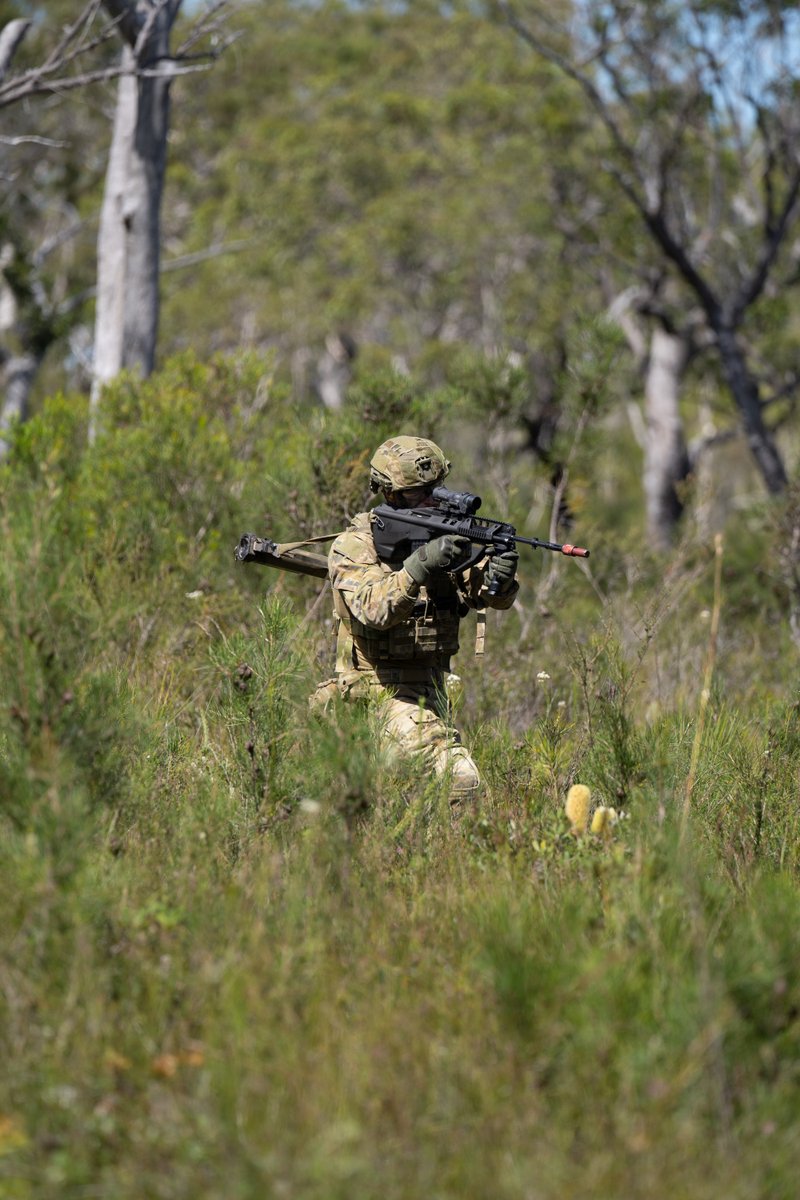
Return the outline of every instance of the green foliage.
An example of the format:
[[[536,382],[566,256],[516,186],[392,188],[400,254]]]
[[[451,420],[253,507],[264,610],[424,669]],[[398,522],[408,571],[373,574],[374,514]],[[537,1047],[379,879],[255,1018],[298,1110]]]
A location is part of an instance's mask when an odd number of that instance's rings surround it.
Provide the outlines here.
[[[219,244],[243,248],[164,278],[164,345],[174,349],[189,330],[200,349],[236,346],[243,325],[258,329],[265,344],[278,347],[283,363],[299,351],[317,353],[326,335],[340,327],[351,331],[368,360],[380,351],[427,368],[433,381],[454,349],[548,347],[564,325],[564,312],[586,304],[587,281],[568,233],[554,230],[551,211],[568,203],[577,215],[587,200],[587,181],[577,164],[588,134],[574,94],[469,4],[357,5],[334,3],[298,5],[281,0],[262,0],[236,14],[247,51],[224,56],[211,73],[176,82],[175,122],[193,134],[175,141],[167,184],[168,236],[189,253]]]
[[[533,1177],[542,1197],[790,1195],[794,1184],[798,983],[798,702],[788,635],[775,620],[767,657],[760,608],[785,603],[769,567],[784,526],[744,511],[727,537],[719,645],[687,813],[687,789],[714,595],[708,546],[687,540],[665,567],[636,554],[636,526],[591,475],[592,572],[571,561],[522,555],[520,609],[491,616],[486,661],[471,659],[468,623],[458,664],[465,690],[457,721],[485,777],[482,797],[470,810],[451,810],[443,787],[384,753],[374,707],[339,702],[311,714],[306,698],[331,665],[330,610],[316,582],[233,564],[231,549],[246,527],[288,538],[335,528],[367,499],[367,459],[375,444],[401,426],[437,436],[455,460],[460,482],[486,493],[486,510],[539,514],[538,481],[511,459],[486,461],[480,410],[388,372],[366,377],[342,414],[296,405],[257,355],[201,361],[182,355],[146,383],[124,378],[107,393],[96,441],[87,447],[85,403],[57,396],[16,433],[0,476],[0,931],[0,1193],[12,1197],[222,1195],[525,1197]],[[602,832],[575,834],[563,811],[567,789],[577,781],[620,816]],[[492,368],[461,365],[460,396],[513,396]],[[581,471],[603,471],[615,448],[601,419]]]
[[[163,235],[168,258],[186,254],[190,266],[163,275],[165,365],[149,382],[123,377],[106,390],[90,447],[85,396],[44,394],[57,365],[50,356],[37,415],[14,433],[0,471],[0,1107],[0,1197],[381,1197],[733,1197],[795,1195],[798,1020],[798,694],[789,614],[796,605],[797,495],[780,507],[739,493],[726,518],[720,635],[712,640],[714,507],[665,562],[644,547],[637,447],[623,408],[637,390],[614,327],[593,317],[640,272],[653,279],[651,248],[631,235],[630,212],[598,178],[598,138],[573,89],[467,3],[359,4],[258,0],[236,15],[245,34],[211,71],[177,79]],[[367,461],[376,444],[399,430],[436,437],[454,460],[458,485],[482,492],[486,510],[546,537],[556,496],[551,473],[520,448],[525,440],[565,469],[559,537],[592,546],[588,564],[522,551],[520,600],[509,614],[490,614],[487,658],[473,661],[468,621],[458,665],[466,694],[457,719],[485,778],[474,808],[451,812],[444,787],[383,752],[375,708],[338,702],[312,715],[306,696],[332,666],[330,605],[315,582],[234,565],[231,550],[246,528],[286,540],[335,532],[368,503]],[[93,100],[27,105],[14,132],[60,143],[9,146],[9,171],[30,184],[5,198],[0,230],[17,255],[5,268],[36,350],[88,312],[96,209],[108,137],[101,95]],[[775,370],[774,415],[786,417],[797,333],[788,296],[769,290],[753,311],[748,338]],[[630,110],[664,118],[687,185],[703,164],[701,103],[681,109],[672,81],[631,95]],[[346,408],[326,413],[308,399],[313,357],[331,330],[349,329],[360,346]],[[577,782],[618,815],[602,832],[575,833],[563,811],[568,787]],[[654,35],[681,31],[682,6],[646,6]],[[737,178],[731,148],[707,159],[725,186]],[[736,196],[735,216],[746,250],[760,229]],[[744,478],[736,447],[715,485]],[[710,231],[729,265],[730,224]],[[680,223],[709,212],[703,187]],[[683,400],[689,423],[702,393],[696,382]],[[30,31],[33,60],[53,24]],[[713,685],[701,691],[713,647]]]

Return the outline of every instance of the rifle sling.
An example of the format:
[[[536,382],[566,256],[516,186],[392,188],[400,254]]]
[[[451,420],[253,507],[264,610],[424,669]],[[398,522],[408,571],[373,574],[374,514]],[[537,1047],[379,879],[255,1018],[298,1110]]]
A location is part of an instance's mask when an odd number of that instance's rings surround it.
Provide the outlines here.
[[[282,553],[296,549],[300,549],[304,546],[332,541],[340,536],[341,530],[329,535],[319,535],[299,541],[276,544],[275,550],[279,557]]]
[[[476,611],[477,622],[476,627],[475,650],[475,657],[483,657],[485,650],[486,628],[486,611],[485,607],[479,607]]]
[[[275,543],[270,556],[276,560],[272,565],[293,572],[306,574],[319,578],[328,578],[328,557],[306,549],[307,546],[333,541],[339,534],[338,532],[330,535],[321,535],[299,541],[284,543]]]
[[[278,543],[267,537],[244,536],[237,551],[237,559],[242,562],[254,561],[258,563],[292,573],[304,574],[322,579],[328,579],[328,560],[326,555],[319,554],[304,548],[312,544],[329,541],[336,538],[338,534],[325,535],[294,542]]]

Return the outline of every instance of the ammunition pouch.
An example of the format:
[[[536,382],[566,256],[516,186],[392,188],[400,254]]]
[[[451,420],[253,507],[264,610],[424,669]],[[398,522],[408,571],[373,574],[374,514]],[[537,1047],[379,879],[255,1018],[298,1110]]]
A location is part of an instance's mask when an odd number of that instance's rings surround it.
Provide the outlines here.
[[[340,591],[333,589],[334,608],[338,621],[336,670],[339,675],[349,671],[374,672],[388,684],[423,682],[430,679],[431,673],[449,670],[450,657],[458,651],[458,634],[460,619],[468,609],[458,595],[426,598],[417,602],[407,617],[389,628],[379,629],[362,624],[352,616]]]

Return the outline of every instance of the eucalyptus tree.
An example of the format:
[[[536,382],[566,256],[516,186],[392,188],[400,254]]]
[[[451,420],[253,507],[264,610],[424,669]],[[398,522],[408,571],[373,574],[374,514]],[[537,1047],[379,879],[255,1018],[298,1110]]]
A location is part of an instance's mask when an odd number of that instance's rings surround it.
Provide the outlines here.
[[[225,0],[212,0],[181,27],[180,44],[171,52],[168,43],[181,0],[89,0],[77,11],[63,0],[54,0],[45,7],[17,0],[0,4],[0,108],[14,109],[0,137],[0,362],[4,392],[0,428],[27,416],[31,387],[50,347],[65,338],[82,318],[87,303],[97,290],[95,354],[89,337],[76,339],[69,352],[102,382],[127,364],[147,372],[152,368],[158,320],[159,213],[167,130],[169,82],[179,73],[196,71],[223,50],[229,41],[222,28]],[[85,242],[96,219],[93,209],[103,154],[103,136],[98,119],[102,88],[96,104],[80,103],[81,93],[118,78],[119,91],[97,250],[97,276]]]
[[[86,229],[80,203],[87,186],[91,187],[90,125],[72,101],[87,88],[116,78],[121,67],[110,58],[108,48],[116,37],[115,22],[101,11],[100,0],[89,0],[80,7],[54,2],[45,9],[31,3],[4,3],[0,8],[0,107],[5,115],[0,140],[0,377],[3,395],[0,407],[0,431],[27,417],[31,389],[50,347],[66,335],[79,316],[80,299],[91,282],[75,264],[75,246]]]
[[[798,247],[793,236],[800,207],[800,112],[795,101],[800,78],[796,5],[764,0],[662,0],[579,0],[566,21],[533,0],[499,0],[491,6],[528,46],[577,84],[602,133],[597,165],[611,177],[672,281],[672,289],[656,289],[642,309],[689,344],[700,316],[704,336],[731,397],[751,452],[768,492],[779,493],[787,486],[787,472],[767,410],[770,403],[794,393],[799,379],[788,362],[779,377],[764,378],[757,345],[768,306],[798,282]],[[677,286],[677,304],[663,302]]]
[[[121,69],[98,238],[97,261],[97,296],[93,355],[94,383],[92,397],[95,402],[103,384],[127,367],[148,375],[154,367],[159,318],[159,286],[161,243],[161,209],[170,119],[170,88],[177,75],[198,65],[188,61],[200,40],[217,37],[225,0],[214,2],[175,50],[170,43],[183,0],[102,0],[122,39]],[[210,53],[215,57],[226,43],[219,41]]]

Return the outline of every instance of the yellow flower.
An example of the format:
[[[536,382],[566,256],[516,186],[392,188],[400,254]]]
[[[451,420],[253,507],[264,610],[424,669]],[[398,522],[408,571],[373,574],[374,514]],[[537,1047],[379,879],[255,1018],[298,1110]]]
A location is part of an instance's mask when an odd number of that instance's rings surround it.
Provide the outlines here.
[[[599,806],[593,816],[591,826],[591,832],[597,834],[608,834],[612,826],[616,823],[617,817],[616,811],[613,807]]]
[[[565,813],[571,824],[573,833],[584,833],[587,828],[591,796],[590,790],[586,785],[576,784],[569,789],[565,805]]]

